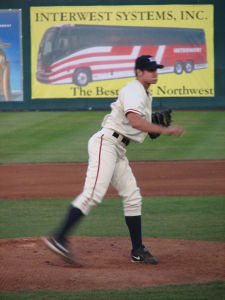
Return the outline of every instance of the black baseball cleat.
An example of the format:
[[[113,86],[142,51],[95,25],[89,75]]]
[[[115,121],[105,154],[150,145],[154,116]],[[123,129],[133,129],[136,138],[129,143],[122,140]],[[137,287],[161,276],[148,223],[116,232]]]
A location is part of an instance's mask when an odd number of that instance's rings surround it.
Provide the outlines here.
[[[158,260],[153,256],[152,255],[148,249],[143,245],[139,248],[131,251],[131,262],[140,262],[148,264],[158,264]]]
[[[71,254],[64,244],[63,244],[58,241],[53,237],[46,237],[48,238],[43,238],[43,240],[45,244],[49,249],[53,251],[57,254],[58,254],[65,260],[70,263],[74,264],[78,266],[81,266],[81,263],[74,257]]]

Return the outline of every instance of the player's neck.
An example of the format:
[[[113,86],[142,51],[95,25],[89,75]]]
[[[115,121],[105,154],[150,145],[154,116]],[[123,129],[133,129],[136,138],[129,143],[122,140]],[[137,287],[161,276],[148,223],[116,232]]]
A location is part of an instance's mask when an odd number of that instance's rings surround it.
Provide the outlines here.
[[[138,78],[136,79],[142,84],[146,91],[148,90],[151,84],[141,80]]]

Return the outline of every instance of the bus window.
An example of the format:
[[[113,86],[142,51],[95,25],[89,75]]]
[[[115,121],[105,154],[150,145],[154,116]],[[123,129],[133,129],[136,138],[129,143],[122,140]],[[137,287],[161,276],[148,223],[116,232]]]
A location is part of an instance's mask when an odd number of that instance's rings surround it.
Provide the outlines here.
[[[71,36],[71,40],[70,38],[71,44],[71,49],[73,50],[77,50],[78,48],[78,44],[79,46],[78,41],[78,40],[76,36]]]
[[[70,46],[69,28],[70,27],[66,27],[68,26],[60,28],[60,30],[57,36],[54,49],[54,58],[57,60],[62,58],[70,54],[71,53]]]

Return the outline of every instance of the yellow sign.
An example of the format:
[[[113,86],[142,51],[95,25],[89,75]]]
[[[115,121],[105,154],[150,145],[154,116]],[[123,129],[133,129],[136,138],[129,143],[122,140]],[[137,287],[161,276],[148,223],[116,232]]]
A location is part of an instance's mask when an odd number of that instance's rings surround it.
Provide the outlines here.
[[[159,70],[159,79],[157,84],[150,87],[150,91],[154,97],[214,97],[214,55],[213,32],[213,5],[144,5],[132,6],[73,6],[31,7],[31,37],[32,79],[32,98],[116,98],[120,89],[129,81],[135,78],[134,67],[134,61],[139,55],[149,54],[154,56],[158,63],[164,64],[164,68]]]

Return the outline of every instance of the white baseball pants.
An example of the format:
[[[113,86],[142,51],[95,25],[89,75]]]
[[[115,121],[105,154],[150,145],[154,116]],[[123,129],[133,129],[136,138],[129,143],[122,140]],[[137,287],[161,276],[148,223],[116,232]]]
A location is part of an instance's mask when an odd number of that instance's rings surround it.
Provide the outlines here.
[[[134,176],[130,167],[126,154],[125,144],[121,142],[123,136],[119,135],[118,139],[112,135],[114,131],[110,129],[103,128],[91,137],[88,143],[89,162],[83,192],[71,203],[82,211],[84,215],[88,215],[91,209],[100,203],[104,197],[108,189],[110,182],[114,187],[123,200],[124,216],[136,216],[141,215],[142,198]]]

